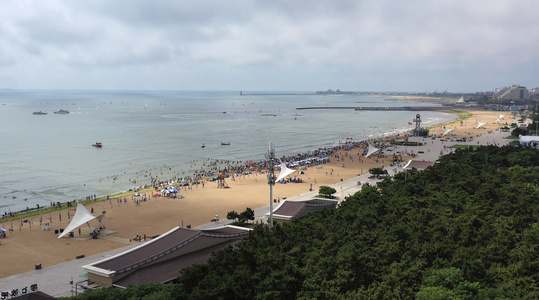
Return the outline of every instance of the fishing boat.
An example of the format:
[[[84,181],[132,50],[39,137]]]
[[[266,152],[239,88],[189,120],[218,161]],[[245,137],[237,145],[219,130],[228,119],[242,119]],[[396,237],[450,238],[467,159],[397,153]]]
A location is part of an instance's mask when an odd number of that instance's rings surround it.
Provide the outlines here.
[[[39,111],[35,111],[37,112],[33,112],[33,115],[47,115],[47,112]]]
[[[95,142],[97,143],[91,145],[94,147],[101,148],[102,147],[102,143],[100,142]]]
[[[62,109],[58,110],[60,111],[55,111],[54,114],[69,114],[70,112],[66,110]]]
[[[206,147],[204,143],[202,143],[201,146],[201,148],[205,148]]]
[[[221,142],[221,145],[230,145],[230,143],[226,142]]]

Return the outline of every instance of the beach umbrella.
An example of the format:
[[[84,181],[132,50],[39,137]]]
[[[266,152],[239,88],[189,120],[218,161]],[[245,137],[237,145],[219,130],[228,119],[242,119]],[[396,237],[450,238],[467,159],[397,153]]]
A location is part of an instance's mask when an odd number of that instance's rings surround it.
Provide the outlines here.
[[[6,232],[6,230],[4,228],[0,228],[0,232]]]

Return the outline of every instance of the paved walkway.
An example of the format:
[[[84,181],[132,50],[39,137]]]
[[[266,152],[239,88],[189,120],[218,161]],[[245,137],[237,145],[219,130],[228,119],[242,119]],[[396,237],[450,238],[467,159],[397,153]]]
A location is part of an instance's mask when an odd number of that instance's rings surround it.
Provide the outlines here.
[[[72,295],[72,285],[69,280],[73,280],[73,286],[78,282],[85,280],[85,273],[82,266],[98,261],[117,254],[139,245],[141,243],[135,243],[125,247],[47,267],[40,269],[0,279],[0,291],[9,291],[15,289],[21,289],[32,284],[37,284],[40,291],[56,297]],[[454,144],[483,145],[491,144],[502,145],[508,144],[511,141],[503,138],[510,134],[496,131],[490,134],[478,137],[469,142],[465,143],[442,142],[437,139],[435,140],[419,138],[411,138],[411,140],[421,141],[425,144],[419,149],[416,147],[397,147],[398,151],[414,151],[417,155],[415,160],[435,161],[440,155],[441,150],[445,155],[453,150],[446,148]],[[369,175],[361,175],[338,183],[331,186],[337,190],[335,196],[339,197],[341,202],[347,196],[352,195],[360,189],[357,182],[374,184],[375,180],[369,179]],[[268,205],[255,209],[255,221],[266,222],[265,214],[269,212],[269,185],[268,187]],[[318,194],[318,190],[315,190],[287,199],[291,201],[298,200],[307,200],[311,199]],[[217,223],[213,222],[196,227],[196,229],[213,228],[217,225],[224,225],[232,222],[231,220],[221,219]],[[400,172],[402,169],[390,167],[386,168],[391,175],[395,172]],[[425,153],[416,153],[420,149]]]

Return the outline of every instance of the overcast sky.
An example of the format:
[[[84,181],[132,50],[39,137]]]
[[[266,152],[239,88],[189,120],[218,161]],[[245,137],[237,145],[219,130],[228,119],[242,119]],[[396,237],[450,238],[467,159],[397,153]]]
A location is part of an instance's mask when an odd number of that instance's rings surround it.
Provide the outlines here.
[[[223,0],[139,1],[135,0],[39,1],[8,0],[0,2],[0,88],[31,89],[128,89],[314,91],[318,90],[431,92],[436,91],[464,92],[489,91],[516,83],[531,88],[538,87],[539,53],[539,0],[504,1],[498,0],[439,0],[435,1],[393,0],[346,1],[342,0],[275,0],[245,1]]]

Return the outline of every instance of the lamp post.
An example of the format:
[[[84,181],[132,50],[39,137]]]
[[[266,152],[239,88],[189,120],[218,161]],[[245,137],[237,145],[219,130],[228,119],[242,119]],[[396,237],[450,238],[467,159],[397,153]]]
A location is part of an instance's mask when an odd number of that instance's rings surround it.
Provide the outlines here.
[[[267,174],[268,183],[270,187],[270,227],[273,227],[273,186],[275,185],[274,168],[274,164],[275,152],[271,141],[269,144],[269,149],[266,158],[269,159],[268,176]]]

